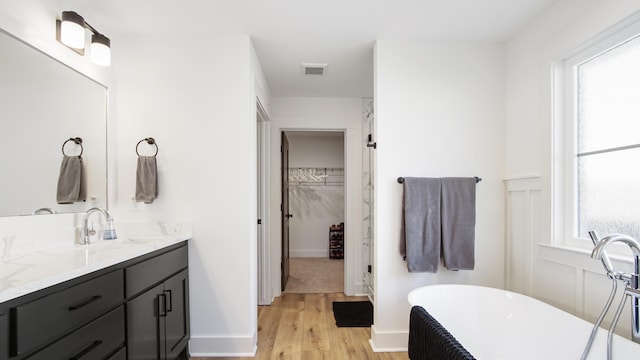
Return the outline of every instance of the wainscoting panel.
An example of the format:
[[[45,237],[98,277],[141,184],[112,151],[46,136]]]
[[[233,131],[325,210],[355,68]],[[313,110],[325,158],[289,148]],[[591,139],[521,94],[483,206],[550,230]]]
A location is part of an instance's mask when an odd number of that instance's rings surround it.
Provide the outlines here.
[[[517,241],[514,239],[524,239],[521,237],[527,233],[528,224],[525,217],[516,215],[526,214],[528,205],[527,193],[523,191],[515,191],[508,193],[507,206],[511,213],[515,215],[510,218],[508,224],[508,235],[507,239],[515,241],[508,241],[506,245],[507,276],[506,283],[509,290],[522,293],[527,293],[527,283],[526,258],[528,254],[527,247],[528,241]]]
[[[505,272],[505,285],[508,290],[531,295],[532,280],[531,273],[533,251],[532,245],[540,233],[539,227],[540,223],[540,185],[539,177],[524,177],[505,180],[506,200],[506,217]]]
[[[543,228],[549,219],[544,218],[552,213],[551,209],[543,208],[550,195],[542,191],[541,178],[537,176],[529,176],[508,179],[504,181],[506,194],[505,265],[505,287],[509,290],[529,295],[589,321],[595,322],[611,292],[611,282],[606,276],[602,264],[590,257],[591,249],[570,247],[563,244],[554,244],[551,235],[551,229]],[[628,338],[630,334],[630,308],[628,300],[615,332]],[[619,271],[629,272],[633,269],[630,257],[610,255],[614,268]],[[607,329],[620,300],[622,284],[618,283],[618,294],[604,323]]]
[[[590,295],[584,297],[584,318],[591,322],[595,322],[602,310],[609,296],[612,285],[612,281],[605,275],[603,271],[595,272],[588,270],[583,270],[584,288],[584,293]],[[629,321],[631,312],[630,303],[630,299],[627,299],[623,312],[616,328],[621,335],[626,336],[631,333],[631,321]],[[609,329],[613,315],[621,300],[622,294],[622,284],[618,283],[618,293],[612,304],[608,315],[603,322],[603,327]]]
[[[548,259],[541,259],[535,268],[535,272],[533,279],[532,296],[571,313],[576,314],[576,300],[581,294],[578,289],[578,285],[580,282],[578,275],[578,269],[573,265]]]

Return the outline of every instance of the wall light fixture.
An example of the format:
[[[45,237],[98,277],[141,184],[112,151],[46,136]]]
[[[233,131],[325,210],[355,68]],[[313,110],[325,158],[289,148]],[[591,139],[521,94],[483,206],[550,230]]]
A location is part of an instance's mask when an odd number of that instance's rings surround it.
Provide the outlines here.
[[[99,32],[84,20],[85,19],[74,11],[62,11],[61,20],[56,19],[56,39],[63,44],[77,52],[79,54],[84,56],[85,50],[85,34],[87,29],[92,32],[91,45],[91,59],[93,63],[103,66],[110,66],[111,60],[110,39]]]

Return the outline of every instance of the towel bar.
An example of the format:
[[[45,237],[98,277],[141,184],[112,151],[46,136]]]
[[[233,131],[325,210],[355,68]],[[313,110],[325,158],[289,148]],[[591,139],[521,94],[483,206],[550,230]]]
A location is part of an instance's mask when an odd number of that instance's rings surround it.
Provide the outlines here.
[[[398,176],[397,181],[399,184],[403,184],[404,182],[404,177],[399,177]],[[476,181],[477,184],[479,182],[482,181],[482,179],[476,176],[477,177],[474,177]]]

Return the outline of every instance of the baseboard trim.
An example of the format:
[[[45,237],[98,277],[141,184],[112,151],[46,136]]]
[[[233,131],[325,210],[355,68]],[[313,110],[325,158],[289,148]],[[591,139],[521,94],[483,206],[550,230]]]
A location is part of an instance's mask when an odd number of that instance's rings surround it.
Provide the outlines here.
[[[409,334],[408,331],[381,331],[376,328],[374,324],[371,327],[371,338],[369,342],[374,352],[402,352],[407,351]]]
[[[257,340],[256,333],[252,336],[222,336],[218,337],[214,336],[191,336],[189,344],[189,352],[192,357],[255,357],[257,350]]]

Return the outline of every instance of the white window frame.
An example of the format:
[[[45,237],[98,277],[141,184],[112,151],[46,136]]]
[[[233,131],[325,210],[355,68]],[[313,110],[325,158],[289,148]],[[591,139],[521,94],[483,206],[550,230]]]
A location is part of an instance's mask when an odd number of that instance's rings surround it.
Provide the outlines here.
[[[556,131],[554,151],[554,167],[556,176],[554,193],[556,212],[559,216],[554,225],[554,231],[557,244],[590,250],[594,248],[590,238],[578,236],[577,171],[577,99],[576,95],[577,75],[577,66],[631,39],[640,35],[640,14],[624,21],[597,36],[580,47],[556,64],[554,71],[555,76],[554,89],[557,95],[554,107],[556,118],[555,127]],[[629,254],[623,247],[610,247],[610,252],[622,255]],[[598,234],[602,237],[608,234]]]

